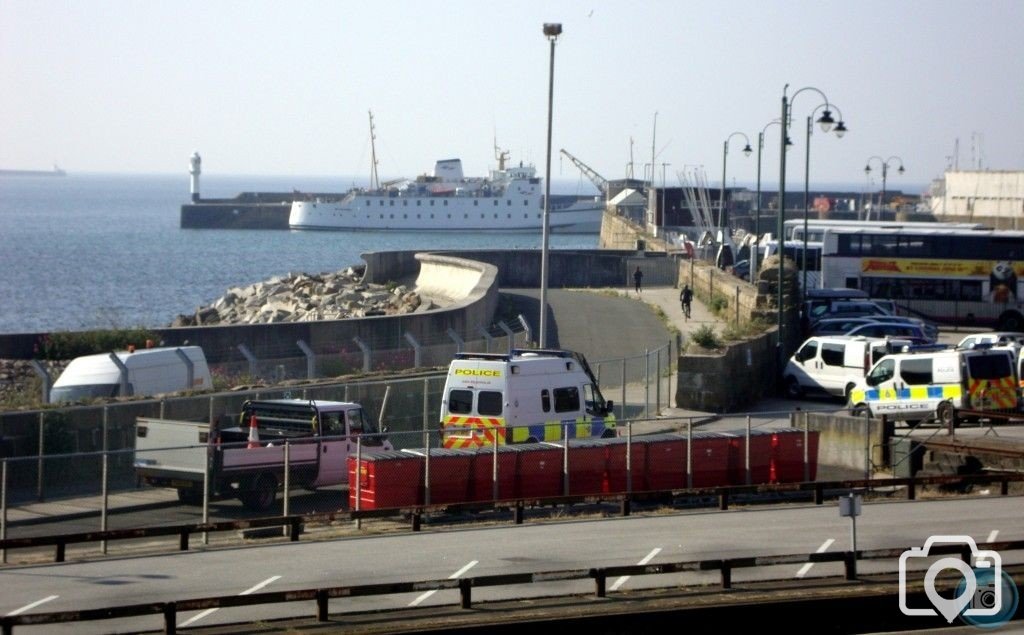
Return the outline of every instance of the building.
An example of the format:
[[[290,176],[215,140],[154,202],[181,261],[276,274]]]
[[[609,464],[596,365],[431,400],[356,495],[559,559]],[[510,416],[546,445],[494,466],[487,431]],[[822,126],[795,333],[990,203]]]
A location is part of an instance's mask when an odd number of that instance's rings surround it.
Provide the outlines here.
[[[937,220],[953,222],[980,222],[998,229],[1024,229],[1024,171],[994,170],[952,170],[945,172],[944,177],[933,181],[927,196],[930,210]]]

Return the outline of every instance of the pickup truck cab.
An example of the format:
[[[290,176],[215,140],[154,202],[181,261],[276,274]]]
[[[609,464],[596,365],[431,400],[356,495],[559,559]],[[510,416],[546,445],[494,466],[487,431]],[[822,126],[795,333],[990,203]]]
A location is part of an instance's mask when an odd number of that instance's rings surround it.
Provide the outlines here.
[[[313,488],[347,483],[347,459],[360,445],[368,451],[392,449],[392,445],[358,403],[283,399],[246,402],[239,414],[223,416],[212,425],[206,423],[143,418],[136,421],[135,471],[146,484],[176,488],[181,502],[195,504],[203,502],[203,479],[208,472],[212,498],[236,497],[249,509],[262,511],[271,507],[284,480],[286,444],[288,448],[289,481],[292,486]]]

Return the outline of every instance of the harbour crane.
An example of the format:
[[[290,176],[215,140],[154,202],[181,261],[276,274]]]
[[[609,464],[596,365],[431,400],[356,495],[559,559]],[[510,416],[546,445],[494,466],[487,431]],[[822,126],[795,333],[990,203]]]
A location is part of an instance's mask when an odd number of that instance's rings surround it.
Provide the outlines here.
[[[595,186],[602,195],[606,195],[608,184],[607,180],[580,160],[563,148],[559,151],[568,158]]]

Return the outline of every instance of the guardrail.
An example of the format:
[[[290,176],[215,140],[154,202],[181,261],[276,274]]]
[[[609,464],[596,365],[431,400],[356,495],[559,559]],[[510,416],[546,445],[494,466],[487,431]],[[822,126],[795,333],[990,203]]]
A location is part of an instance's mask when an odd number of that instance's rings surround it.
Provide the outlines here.
[[[560,505],[578,503],[617,501],[624,516],[631,515],[631,502],[665,496],[697,498],[718,497],[720,511],[728,509],[731,499],[737,496],[810,492],[816,505],[823,505],[827,491],[842,492],[892,487],[905,487],[907,500],[915,500],[917,488],[924,485],[990,483],[999,482],[1001,496],[1009,495],[1009,482],[1024,482],[1024,473],[891,478],[731,486],[614,494],[570,496],[539,499],[520,499],[368,510],[358,510],[302,515],[292,515],[235,521],[227,521],[87,532],[0,540],[0,551],[48,546],[56,546],[54,562],[65,562],[67,544],[172,536],[179,536],[179,551],[189,551],[191,535],[272,527],[285,527],[290,541],[298,541],[305,524],[406,516],[410,519],[412,531],[420,531],[423,514],[478,510],[511,511],[514,524],[522,524],[528,504]]]
[[[602,598],[607,596],[606,582],[609,577],[655,575],[677,573],[719,571],[721,589],[733,589],[732,572],[736,569],[792,564],[844,562],[844,578],[849,581],[857,580],[857,560],[897,560],[909,548],[905,548],[730,558],[725,559],[694,560],[665,563],[488,575],[454,579],[448,578],[392,583],[384,583],[257,593],[246,595],[216,596],[175,601],[113,606],[101,608],[0,617],[1,635],[13,635],[14,627],[156,615],[163,615],[165,633],[176,634],[178,612],[313,600],[316,604],[315,621],[328,622],[329,599],[372,596],[435,590],[459,589],[461,609],[472,609],[472,589],[556,581],[593,580],[595,585],[595,597]],[[958,555],[970,565],[972,554],[970,545],[932,545],[928,555]],[[977,548],[1004,552],[1024,549],[1024,540],[979,544]]]

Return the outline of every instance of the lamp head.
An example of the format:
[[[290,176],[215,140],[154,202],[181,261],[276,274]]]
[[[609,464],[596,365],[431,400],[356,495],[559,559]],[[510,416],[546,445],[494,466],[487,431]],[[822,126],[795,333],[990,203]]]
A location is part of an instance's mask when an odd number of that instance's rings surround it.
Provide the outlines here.
[[[841,119],[835,127],[834,132],[838,138],[842,138],[847,131],[845,124]]]
[[[752,154],[752,149],[749,143],[743,148],[743,153],[748,157]]]
[[[793,147],[793,143],[790,137],[787,136],[785,142],[785,146],[787,151],[789,150],[792,145]]]
[[[543,28],[543,32],[546,37],[553,38],[559,36],[562,32],[562,27],[561,23],[544,23]]]
[[[900,175],[904,174],[905,170],[903,165],[901,164],[899,168],[898,167],[898,172]]]
[[[865,166],[864,170],[865,174],[870,174],[871,170],[870,164],[869,164]]]
[[[821,127],[821,128],[824,133],[828,133],[831,129],[835,121],[832,116],[831,111],[826,109],[821,116],[817,121]]]

